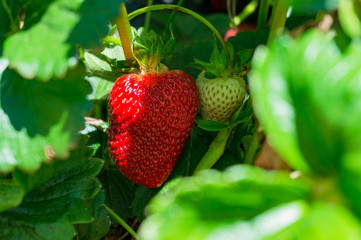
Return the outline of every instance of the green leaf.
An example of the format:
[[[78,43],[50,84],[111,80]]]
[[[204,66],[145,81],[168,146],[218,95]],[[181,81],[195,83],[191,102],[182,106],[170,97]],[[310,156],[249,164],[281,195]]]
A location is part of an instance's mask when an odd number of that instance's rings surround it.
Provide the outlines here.
[[[293,0],[292,6],[293,10],[296,14],[305,14],[309,13],[316,14],[319,10],[328,11],[336,8],[338,4],[339,0]]]
[[[361,37],[361,2],[357,0],[340,0],[338,11],[338,14],[341,25],[347,35],[352,38],[355,37]]]
[[[112,45],[104,48],[104,50],[100,53],[108,59],[112,60],[113,61],[117,61],[126,60],[125,55],[124,57],[124,52],[122,47],[118,45]],[[133,31],[135,31],[134,28]]]
[[[244,160],[245,154],[249,148],[251,144],[252,138],[255,132],[254,129],[254,123],[251,119],[250,121],[246,122],[235,127],[235,129],[233,133],[231,133],[229,140],[228,146],[225,153],[230,152],[234,158],[235,157],[238,161],[239,162],[243,162]]]
[[[15,69],[25,78],[31,79],[34,78],[46,81],[53,77],[61,77],[65,75],[69,67],[73,66],[76,62],[75,47],[78,44],[86,48],[93,47],[100,45],[100,38],[104,36],[108,33],[108,21],[117,16],[118,12],[117,6],[125,0],[108,1],[96,0],[86,0],[76,1],[58,0],[52,2],[47,8],[37,23],[25,31],[21,31],[6,39],[4,43],[4,55],[10,62],[10,66]]]
[[[242,51],[246,49],[255,49],[257,46],[266,44],[269,33],[269,30],[265,29],[261,29],[263,30],[251,31],[247,31],[239,32],[235,37],[231,37],[227,40],[234,46],[235,50],[233,51],[238,52]]]
[[[97,128],[96,130],[88,134],[90,137],[87,145],[100,144],[95,154],[95,156],[105,160],[104,168],[98,176],[103,188],[106,197],[105,204],[115,212],[123,219],[131,218],[133,217],[132,213],[131,204],[134,198],[136,187],[134,183],[122,175],[111,158],[109,154],[108,147],[107,134],[101,128]]]
[[[77,235],[75,239],[82,240],[97,240],[101,239],[108,233],[110,225],[110,221],[106,210],[103,206],[104,201],[105,199],[105,195],[103,191],[100,191],[97,196],[90,200],[89,202],[94,210],[95,211],[93,215],[94,219],[92,222],[85,224],[77,224],[76,227]]]
[[[122,175],[118,168],[114,165],[108,165],[99,175],[98,177],[102,185],[105,192],[106,196],[105,204],[118,214],[118,216],[125,220],[133,217],[132,213],[131,204],[134,198],[136,189],[134,183]]]
[[[230,239],[237,239],[236,236],[238,235],[247,236],[251,239],[264,239],[273,240],[277,239],[277,233],[291,226],[299,220],[305,213],[307,209],[307,205],[301,201],[296,201],[298,202],[293,202],[272,208],[257,216],[249,221],[240,222],[231,226],[227,228],[222,228],[216,232],[214,237],[225,238],[223,237],[232,236]],[[287,237],[283,238],[278,239],[287,239]]]
[[[356,240],[361,238],[361,225],[357,218],[346,208],[344,206],[317,202],[304,209],[304,216],[297,222],[277,234],[266,239],[276,240],[281,239],[287,239],[292,236],[296,239],[300,239],[334,240],[342,239],[349,240]]]
[[[247,221],[252,221],[256,216],[273,207],[307,197],[308,191],[305,185],[300,181],[291,179],[285,174],[274,172],[269,172],[249,166],[243,166],[239,165],[230,168],[223,173],[213,170],[204,171],[195,177],[185,178],[181,180],[174,186],[167,191],[156,196],[147,207],[147,211],[149,215],[142,224],[139,230],[139,234],[141,239],[220,239],[237,239],[234,237],[218,237],[218,233],[227,234],[227,230],[234,228]],[[241,234],[236,234],[237,237],[247,235]]]
[[[102,168],[102,160],[89,158],[93,152],[91,148],[81,147],[71,152],[69,159],[65,161],[57,160],[52,165],[56,169],[54,177],[49,181],[39,186],[27,194],[19,206],[5,211],[0,214],[0,221],[2,226],[0,229],[0,239],[71,239],[75,233],[73,223],[83,223],[92,221],[92,214],[93,210],[89,200],[95,197],[100,189],[100,183],[94,178]]]
[[[211,120],[207,120],[197,119],[196,122],[200,128],[205,129],[203,130],[214,131],[219,131],[227,128],[230,127],[229,124],[221,122],[219,122]]]
[[[357,47],[348,55],[342,56],[334,41],[328,36],[315,31],[307,33],[297,41],[284,37],[277,40],[268,48],[259,48],[256,52],[253,63],[253,70],[250,77],[251,94],[253,98],[255,111],[272,145],[290,165],[297,169],[308,171],[308,165],[316,172],[320,174],[331,174],[336,172],[343,154],[347,148],[356,149],[356,144],[350,142],[361,133],[356,121],[361,121],[359,107],[361,97],[359,91],[354,88],[360,78],[360,52]]]
[[[56,170],[56,166],[55,168],[52,163],[46,163],[48,164],[43,164],[39,170],[35,172],[27,173],[21,171],[17,169],[13,172],[13,176],[25,192],[27,193],[31,191],[35,188],[40,186],[51,180],[54,176]]]
[[[84,53],[84,58],[83,60],[86,67],[86,72],[88,76],[94,76],[108,80],[112,82],[115,82],[117,78],[118,78],[124,74],[133,73],[139,71],[139,67],[136,61],[130,60],[126,60],[121,46],[113,44],[108,44],[101,53],[96,53],[96,51],[89,51]]]
[[[143,221],[145,217],[145,209],[149,202],[161,189],[162,188],[148,188],[144,186],[140,186],[135,193],[135,198],[132,204],[133,205],[133,209],[132,212],[134,216],[138,216],[139,221]]]
[[[1,82],[1,99],[0,118],[2,123],[0,126],[1,132],[7,133],[0,137],[0,172],[10,172],[16,167],[26,171],[33,171],[39,168],[42,162],[50,162],[55,156],[63,158],[67,156],[69,147],[75,142],[77,136],[76,131],[84,127],[84,115],[90,108],[90,102],[86,100],[86,96],[90,90],[89,83],[82,79],[82,75],[77,71],[72,71],[62,80],[58,80],[54,79],[46,83],[42,82],[25,80],[18,75],[15,71],[7,69],[2,75]]]
[[[191,16],[181,13],[177,13],[174,19],[173,26],[175,34],[177,37],[177,41],[180,47],[185,44],[191,45],[198,39],[210,40],[214,39],[213,33],[202,23]],[[206,19],[219,31],[222,36],[229,28],[229,19],[227,15],[222,13],[223,14],[214,14],[206,16]],[[211,51],[207,53],[209,54]]]
[[[234,165],[239,164],[242,162],[242,158],[238,158],[229,151],[226,149],[222,155],[218,160],[212,167],[212,169],[216,169],[222,171]]]
[[[234,127],[235,126],[241,123],[246,122],[252,118],[253,114],[253,109],[251,103],[251,102],[248,97],[247,97],[245,101],[242,105],[233,115],[230,120],[230,125]]]
[[[86,79],[91,83],[93,91],[92,92],[89,96],[88,94],[88,99],[94,100],[101,99],[102,99],[109,95],[110,92],[114,84],[114,82],[111,82],[101,78],[95,77],[90,77]]]
[[[196,122],[200,128],[201,128],[208,131],[219,131],[227,128],[234,127],[239,124],[242,123],[246,122],[251,119],[253,115],[253,111],[252,106],[247,97],[247,99],[242,105],[234,114],[231,119],[229,123],[224,123],[211,120],[208,120],[196,119]]]
[[[244,49],[244,50],[237,52],[237,53],[234,60],[234,65],[233,67],[235,68],[234,72],[242,73],[246,73],[246,71],[250,69],[248,67],[250,64],[253,56],[254,50],[255,49]]]
[[[117,74],[112,71],[112,66],[106,60],[102,59],[102,55],[96,55],[89,52],[85,52],[84,55],[84,61],[87,71],[87,75],[93,76],[97,76],[102,78],[109,79],[113,80],[117,78]]]
[[[344,193],[346,197],[346,200],[351,207],[361,220],[361,207],[359,203],[359,200],[361,196],[361,188],[360,184],[361,178],[361,161],[360,163],[361,155],[361,150],[357,153],[351,153],[345,156],[343,160],[343,164],[340,170],[340,182],[341,188]]]
[[[211,40],[207,40],[205,41],[196,41],[190,46],[186,46],[179,51],[174,51],[174,56],[177,61],[175,61],[174,66],[168,66],[174,69],[184,70],[182,71],[184,71],[193,77],[193,79],[196,79],[199,73],[199,70],[188,67],[189,63],[191,63],[195,61],[195,59],[203,61],[201,62],[204,63],[208,63],[204,61],[209,61],[209,56],[213,49],[213,41]]]
[[[18,206],[21,202],[23,198],[24,194],[24,192],[20,185],[15,182],[15,181],[8,179],[0,179],[0,212],[1,212],[9,208],[15,207]]]
[[[31,239],[42,240],[70,240],[74,235],[73,225],[63,218],[55,222],[47,222],[41,223],[34,225],[29,225],[26,223],[20,221],[16,222],[9,218],[0,216],[0,221],[3,227],[0,231],[0,236],[4,239],[11,240],[24,239],[28,239],[33,240]],[[15,227],[12,226],[14,223]]]

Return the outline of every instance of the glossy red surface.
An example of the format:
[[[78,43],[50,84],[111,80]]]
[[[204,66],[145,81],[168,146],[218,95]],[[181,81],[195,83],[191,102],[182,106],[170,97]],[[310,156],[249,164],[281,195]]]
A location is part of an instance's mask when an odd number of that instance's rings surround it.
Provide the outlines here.
[[[150,187],[159,187],[167,178],[171,172],[186,142],[192,128],[198,108],[198,92],[193,79],[182,71],[173,70],[161,75],[154,74],[150,75],[145,75],[131,74],[123,76],[116,81],[110,94],[109,101],[110,118],[109,119],[109,149],[111,156],[122,173],[124,175],[136,183]]]

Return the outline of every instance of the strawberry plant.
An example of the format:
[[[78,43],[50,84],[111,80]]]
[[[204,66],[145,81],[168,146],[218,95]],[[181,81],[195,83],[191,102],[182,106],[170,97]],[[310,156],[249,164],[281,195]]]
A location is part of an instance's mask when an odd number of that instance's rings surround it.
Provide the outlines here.
[[[361,42],[361,5],[359,0],[282,0],[220,1],[216,8],[215,1],[180,1],[173,5],[161,1],[91,0],[65,1],[1,0],[0,8],[0,239],[8,240],[29,239],[85,240],[112,239],[332,239],[361,239],[361,164]],[[248,31],[237,26],[252,26]]]

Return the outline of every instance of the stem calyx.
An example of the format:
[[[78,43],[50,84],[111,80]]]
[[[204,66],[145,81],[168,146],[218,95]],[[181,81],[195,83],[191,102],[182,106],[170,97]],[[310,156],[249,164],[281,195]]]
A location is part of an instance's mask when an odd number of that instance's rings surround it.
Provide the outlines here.
[[[161,72],[167,67],[160,62],[165,59],[172,54],[174,47],[175,39],[171,30],[170,36],[168,39],[165,35],[159,36],[155,31],[151,30],[147,32],[142,28],[135,37],[132,43],[133,53],[136,59],[139,64],[140,68],[143,73]]]
[[[210,62],[205,62],[195,58],[195,62],[188,65],[188,67],[192,67],[206,72],[206,76],[208,79],[221,78],[226,78],[232,76],[238,78],[246,75],[248,66],[247,65],[247,60],[243,58],[244,52],[242,51],[235,54],[233,47],[231,43],[227,43],[227,47],[230,57],[230,61],[228,61],[226,53],[224,48],[220,53],[217,46],[216,41],[214,41],[213,51],[210,57]]]

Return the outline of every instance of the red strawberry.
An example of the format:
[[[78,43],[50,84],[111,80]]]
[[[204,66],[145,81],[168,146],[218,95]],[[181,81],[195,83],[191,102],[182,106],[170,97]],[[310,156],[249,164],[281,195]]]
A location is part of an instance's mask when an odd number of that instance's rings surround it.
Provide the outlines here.
[[[115,83],[110,93],[109,102],[110,115],[109,120],[109,152],[122,174],[136,183],[150,187],[160,187],[170,174],[185,144],[193,126],[198,107],[198,92],[194,80],[184,72],[177,70],[169,70],[163,65],[159,65],[161,70],[144,70],[139,74],[130,74],[120,77]]]
[[[196,86],[193,79],[188,75],[181,71],[175,70],[169,71],[167,70],[161,73],[143,74],[132,74],[126,75],[118,79],[113,87],[109,99],[110,121],[109,132],[109,148],[111,155],[122,174],[136,183],[150,187],[159,187],[166,180],[174,166],[186,142],[192,128],[197,111],[198,105],[198,94]]]

